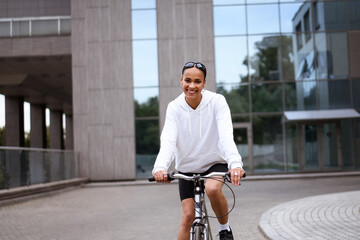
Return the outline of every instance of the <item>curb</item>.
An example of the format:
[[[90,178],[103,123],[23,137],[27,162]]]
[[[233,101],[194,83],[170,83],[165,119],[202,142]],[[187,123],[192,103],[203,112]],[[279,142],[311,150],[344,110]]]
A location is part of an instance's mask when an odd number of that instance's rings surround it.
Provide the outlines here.
[[[17,198],[20,198],[32,195],[39,194],[47,192],[54,191],[70,187],[81,185],[90,181],[86,178],[76,178],[74,179],[64,180],[47,183],[36,184],[28,186],[17,187],[12,189],[6,190],[0,190],[0,202]]]

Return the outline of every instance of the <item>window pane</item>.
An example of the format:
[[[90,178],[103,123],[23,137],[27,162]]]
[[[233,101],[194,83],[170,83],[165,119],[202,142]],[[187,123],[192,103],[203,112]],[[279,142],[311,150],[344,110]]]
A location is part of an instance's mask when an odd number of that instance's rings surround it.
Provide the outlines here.
[[[245,34],[246,32],[245,6],[232,6],[228,7],[214,7],[214,32],[215,36],[224,35],[226,35]]]
[[[14,21],[12,24],[12,36],[29,36],[29,21]],[[55,29],[56,31],[57,34],[57,25]],[[47,33],[45,32],[44,32],[45,34]]]
[[[249,4],[262,3],[276,3],[279,1],[277,0],[247,0],[248,5]]]
[[[248,71],[246,58],[247,54],[246,41],[246,37],[222,37],[224,38],[217,37],[215,40],[215,54],[216,76],[216,83],[234,83],[247,82],[248,75]]]
[[[287,164],[287,168],[288,172],[296,172],[300,170],[299,154],[298,143],[298,132],[297,125],[295,124],[287,124],[286,129],[286,144]]]
[[[281,63],[282,64],[281,69],[282,69],[280,79],[283,80],[293,80],[295,79],[295,75],[294,66],[295,65],[294,58],[293,40],[294,40],[292,35],[282,35],[284,36],[280,36],[281,44],[281,56],[282,54]]]
[[[245,3],[245,0],[213,0],[213,4],[216,5],[221,5],[236,4],[241,4]]]
[[[62,19],[60,23],[61,24],[60,26],[60,30],[61,34],[70,34],[71,32],[71,20],[69,19]]]
[[[274,172],[283,172],[285,168],[284,163],[283,149],[283,145],[282,124],[281,125],[282,117],[280,116],[273,116],[269,117],[261,116],[254,116],[253,121],[253,137],[254,143],[253,148],[255,173]]]
[[[145,41],[133,41],[133,70],[134,86],[139,87],[158,86],[158,81],[157,46],[157,40],[147,40]]]
[[[324,79],[331,78],[329,79],[340,78],[348,78],[348,66],[347,43],[347,38],[346,33],[317,33],[315,36],[315,44],[318,51],[317,58],[317,65],[316,74],[318,79]]]
[[[218,85],[217,90],[217,92],[221,94],[225,97],[228,104],[230,108],[232,114],[239,113],[245,113],[249,112],[249,102],[248,85],[241,85],[243,86],[235,85]]]
[[[142,117],[159,116],[158,105],[158,98],[159,92],[158,88],[136,88],[134,89],[135,109],[135,117]]]
[[[345,1],[337,2],[328,1],[326,2],[320,2],[314,3],[314,8],[315,26],[316,30],[320,31],[331,30],[345,30],[346,28],[345,5]]]
[[[349,29],[352,30],[359,30],[360,28],[360,1],[356,0],[349,0],[348,3],[348,10],[347,8],[348,15],[348,19]]]
[[[290,3],[288,4],[280,4],[281,25],[281,31],[284,32],[295,32],[295,27],[293,19],[296,15],[297,13],[300,9],[303,4],[301,3]]]
[[[356,79],[352,80],[352,90],[353,104],[354,108],[360,108],[360,96],[359,92],[360,86],[360,79]]]
[[[251,79],[253,81],[280,80],[280,76],[278,63],[280,58],[279,37],[277,36],[254,36],[249,38],[249,60]]]
[[[149,39],[155,38],[157,37],[156,20],[156,11],[154,10],[141,10],[137,11],[132,11],[132,38],[135,39]]]
[[[252,111],[255,112],[275,112],[282,111],[282,86],[283,85],[275,83],[277,84],[252,84],[251,88],[252,94],[251,93],[252,99]]]
[[[137,178],[146,178],[151,176],[151,172],[158,152],[160,147],[159,126],[159,120],[135,120],[136,134],[136,172]]]
[[[300,49],[296,49],[294,52],[294,66],[295,76],[296,80],[315,80],[315,68],[314,64],[315,64],[314,56],[315,56],[314,52],[313,41],[309,41]],[[293,39],[294,41],[294,37],[293,35]]]
[[[341,138],[342,156],[344,169],[355,169],[355,162],[354,155],[355,157],[354,151],[356,151],[354,147],[353,138],[353,125],[352,120],[348,119],[349,120],[342,120],[341,123]]]
[[[289,83],[284,84],[285,100],[285,106],[286,110],[290,111],[295,110],[315,110],[316,108],[316,82],[314,81],[303,81],[305,82]]]
[[[54,35],[58,34],[58,21],[56,20],[35,20],[31,22],[32,26],[32,31],[31,29],[32,36],[39,35]]]
[[[152,8],[156,8],[156,0],[131,0],[131,8],[133,9],[137,9]]]
[[[266,33],[276,33],[280,31],[279,26],[278,4],[269,4],[267,5],[248,5],[247,8],[248,24],[248,28],[249,34]]]
[[[0,22],[0,37],[9,37],[10,35],[10,22]]]
[[[336,81],[320,81],[319,84],[319,97],[320,109],[334,109],[349,108],[351,107],[350,102],[350,92],[349,81],[347,80],[340,80]]]

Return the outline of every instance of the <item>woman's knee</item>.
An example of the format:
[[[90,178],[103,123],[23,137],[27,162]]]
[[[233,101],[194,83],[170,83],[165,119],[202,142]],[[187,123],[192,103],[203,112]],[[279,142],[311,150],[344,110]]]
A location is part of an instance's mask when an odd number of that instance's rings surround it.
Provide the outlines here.
[[[206,187],[205,185],[205,189],[207,196],[211,199],[212,197],[216,197],[220,195],[218,194],[222,194],[222,185],[224,184],[217,182],[207,182]]]

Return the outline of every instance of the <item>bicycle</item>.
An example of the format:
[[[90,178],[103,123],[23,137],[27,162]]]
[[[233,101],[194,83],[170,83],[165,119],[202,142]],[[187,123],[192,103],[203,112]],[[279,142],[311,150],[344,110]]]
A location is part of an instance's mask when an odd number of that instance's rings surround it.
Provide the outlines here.
[[[190,240],[212,240],[212,236],[211,232],[210,225],[207,213],[205,201],[205,180],[210,178],[215,179],[215,177],[220,177],[225,181],[230,182],[230,172],[213,172],[209,174],[202,176],[199,174],[194,174],[193,176],[189,176],[173,172],[168,173],[168,180],[172,181],[176,179],[182,179],[194,182],[194,203],[195,218],[192,224],[190,232]],[[234,202],[232,207],[229,212],[225,215],[220,217],[224,217],[230,213],[233,209],[235,205],[235,194],[229,186],[234,198]],[[153,177],[148,179],[151,182],[156,180]],[[245,178],[247,174],[243,174],[243,178]]]

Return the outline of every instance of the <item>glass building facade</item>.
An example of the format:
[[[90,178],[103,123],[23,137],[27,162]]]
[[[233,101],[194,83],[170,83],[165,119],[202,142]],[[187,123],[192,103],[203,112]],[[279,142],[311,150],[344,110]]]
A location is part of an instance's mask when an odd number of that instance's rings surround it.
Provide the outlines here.
[[[360,31],[360,0],[328,1],[242,0],[213,0],[213,17],[215,60],[216,84],[217,92],[225,96],[232,112],[234,128],[234,138],[245,164],[245,169],[252,173],[278,173],[358,169],[360,164],[360,121],[355,118],[342,118],[326,119],[321,117],[304,121],[288,121],[285,116],[285,112],[300,111],[317,111],[320,116],[323,110],[360,109],[360,99],[357,93],[360,88],[360,77],[351,70],[352,61],[360,61],[360,59],[350,56],[354,43],[350,47],[352,31]],[[157,66],[156,13],[156,1],[132,1],[134,86],[136,127],[137,178],[150,170],[159,148],[159,126]],[[146,49],[150,54],[142,54]]]

